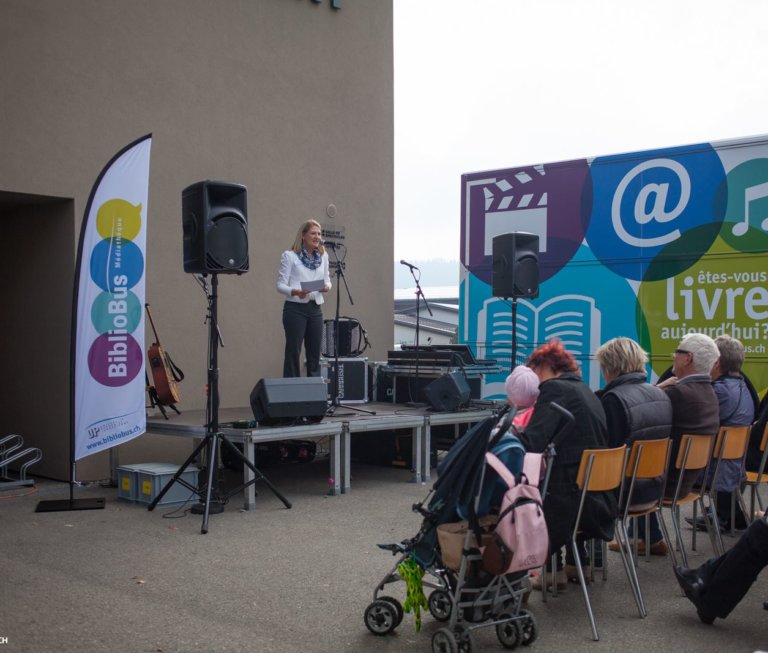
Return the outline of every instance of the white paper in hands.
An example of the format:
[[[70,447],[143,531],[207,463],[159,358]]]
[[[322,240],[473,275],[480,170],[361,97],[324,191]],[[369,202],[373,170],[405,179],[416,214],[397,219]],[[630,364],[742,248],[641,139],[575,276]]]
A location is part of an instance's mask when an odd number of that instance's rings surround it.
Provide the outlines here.
[[[325,286],[324,280],[320,279],[321,280],[307,281],[300,281],[301,289],[303,290],[312,292],[317,291],[321,291]]]

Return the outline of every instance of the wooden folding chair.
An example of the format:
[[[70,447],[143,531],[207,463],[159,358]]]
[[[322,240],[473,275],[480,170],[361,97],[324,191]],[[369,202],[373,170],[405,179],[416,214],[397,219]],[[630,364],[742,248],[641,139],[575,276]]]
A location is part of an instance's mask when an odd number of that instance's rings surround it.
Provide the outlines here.
[[[611,491],[618,489],[622,483],[626,464],[627,450],[626,444],[620,447],[611,449],[592,449],[584,450],[582,456],[576,482],[578,487],[581,491],[581,497],[574,528],[571,539],[571,545],[590,623],[594,640],[600,640],[596,627],[594,615],[590,600],[585,577],[583,572],[577,537],[581,532],[581,520],[586,498],[589,493]],[[625,552],[621,552],[622,558],[631,584],[631,574]]]
[[[678,478],[672,499],[665,497],[661,505],[670,509],[671,515],[676,536],[676,544],[681,553],[684,566],[689,566],[680,527],[680,506],[691,503],[698,504],[704,514],[703,496],[705,492],[706,482],[682,496],[683,485],[690,476],[698,472],[706,479],[712,456],[715,435],[705,435],[683,434],[675,463],[675,468],[678,473]],[[706,523],[713,548],[716,548],[711,521],[707,518]],[[678,564],[675,547],[669,547],[674,565]],[[663,522],[663,511],[659,512],[660,522]]]
[[[621,513],[617,521],[617,537],[620,552],[629,551],[629,564],[627,571],[630,582],[641,616],[645,618],[647,614],[637,574],[637,539],[635,539],[635,551],[631,549],[630,540],[627,530],[627,523],[631,518],[634,523],[633,533],[637,533],[637,519],[642,518],[646,519],[646,533],[649,533],[648,520],[651,514],[660,513],[662,509],[671,443],[670,438],[649,440],[638,440],[632,443],[625,470],[625,478],[620,494],[619,505]],[[646,501],[641,504],[634,500],[637,481],[660,479],[657,498]],[[664,521],[659,519],[665,543],[670,547],[671,543]],[[646,542],[646,555],[650,556],[650,548]]]
[[[710,521],[717,545],[716,552],[723,554],[725,550],[721,534],[717,509],[716,495],[721,473],[723,461],[739,461],[739,470],[742,470],[750,433],[750,425],[743,426],[721,426],[718,432],[713,450],[714,471],[710,479],[705,485],[705,495],[708,500],[710,510],[705,512],[703,516]],[[745,516],[747,513],[745,504],[738,487],[731,493],[736,495]],[[695,550],[696,532],[697,532],[695,503],[693,513],[694,525],[692,537],[692,549]],[[731,521],[731,527],[733,530],[735,510],[732,510]]]
[[[756,498],[761,511],[765,510],[759,491],[760,486],[768,484],[768,475],[766,472],[766,465],[768,462],[768,423],[766,423],[763,433],[759,448],[762,454],[759,466],[756,471],[746,471],[746,481],[745,488],[749,487],[751,496],[750,507],[750,512],[744,514],[748,517],[749,521],[753,521],[755,517],[755,502]]]

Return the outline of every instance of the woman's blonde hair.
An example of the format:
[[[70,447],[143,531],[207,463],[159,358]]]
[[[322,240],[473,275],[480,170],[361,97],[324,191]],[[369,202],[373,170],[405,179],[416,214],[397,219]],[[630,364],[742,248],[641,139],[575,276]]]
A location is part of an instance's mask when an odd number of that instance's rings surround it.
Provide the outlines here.
[[[306,219],[300,226],[291,249],[296,253],[300,253],[303,245],[303,237],[311,227],[316,227],[322,230],[320,223],[314,219]],[[325,252],[324,247],[321,242],[318,251],[322,256]]]
[[[606,342],[596,351],[595,356],[604,374],[609,373],[615,377],[624,374],[634,372],[646,372],[645,366],[648,361],[647,355],[637,342],[629,338],[623,337],[617,337]]]

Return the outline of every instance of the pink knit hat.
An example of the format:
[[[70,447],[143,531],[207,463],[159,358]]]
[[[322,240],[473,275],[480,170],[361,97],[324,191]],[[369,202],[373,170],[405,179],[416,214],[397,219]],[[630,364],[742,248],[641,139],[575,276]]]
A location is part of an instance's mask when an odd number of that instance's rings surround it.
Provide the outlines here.
[[[505,382],[505,391],[510,402],[519,408],[528,408],[534,404],[539,394],[539,379],[535,372],[530,368],[524,365],[518,365],[507,378]]]

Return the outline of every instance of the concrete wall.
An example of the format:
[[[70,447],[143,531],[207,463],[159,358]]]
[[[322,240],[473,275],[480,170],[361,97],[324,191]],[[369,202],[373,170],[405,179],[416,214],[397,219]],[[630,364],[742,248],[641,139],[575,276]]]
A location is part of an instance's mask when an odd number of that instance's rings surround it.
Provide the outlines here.
[[[68,475],[69,339],[73,273],[77,236],[90,189],[103,166],[121,148],[144,134],[153,133],[148,214],[147,295],[162,343],[185,373],[180,410],[203,409],[207,362],[206,301],[199,285],[182,268],[181,190],[202,178],[242,183],[248,188],[250,272],[243,275],[219,275],[219,319],[224,345],[219,351],[221,407],[245,405],[257,379],[282,374],[281,298],[274,287],[280,252],[290,246],[300,221],[311,215],[327,226],[346,229],[346,275],[355,306],[341,293],[341,314],[358,317],[365,325],[372,345],[370,359],[384,358],[392,344],[393,138],[392,4],[384,0],[345,0],[340,10],[306,0],[232,0],[222,3],[199,0],[71,0],[4,0],[0,5],[0,143],[0,225],[3,231],[3,288],[11,289],[2,320],[3,360],[26,371],[13,376],[14,394],[3,397],[0,433],[17,432],[44,449],[45,460],[31,472],[63,479]],[[187,442],[145,435],[120,448],[122,462],[185,458],[190,446]],[[77,465],[81,479],[106,478],[109,457],[101,453]],[[336,292],[331,293],[324,313],[329,319],[335,311]],[[326,213],[331,203],[336,207],[335,218]]]

